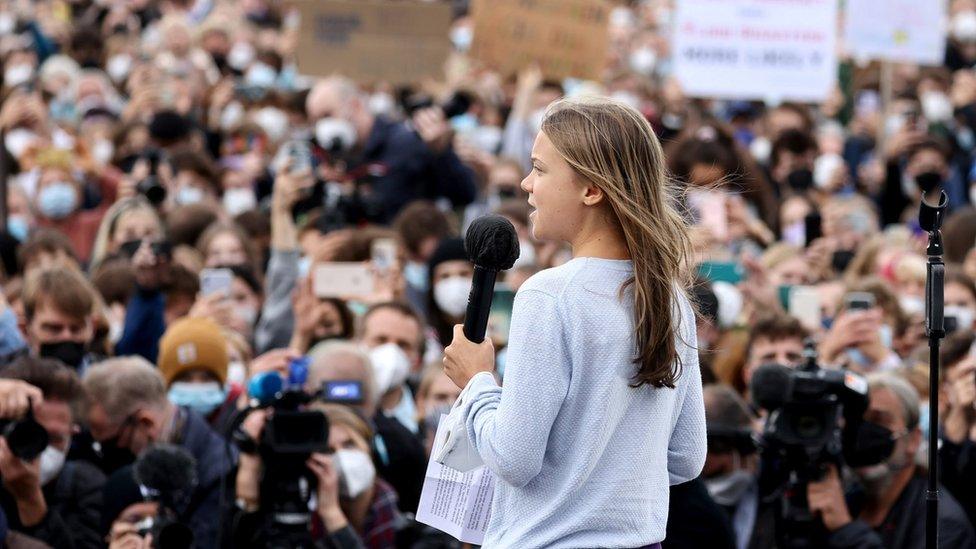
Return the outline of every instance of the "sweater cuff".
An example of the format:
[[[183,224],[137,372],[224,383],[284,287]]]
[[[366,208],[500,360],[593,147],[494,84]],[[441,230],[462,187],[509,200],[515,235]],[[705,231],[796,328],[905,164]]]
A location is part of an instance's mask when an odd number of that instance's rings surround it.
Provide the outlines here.
[[[462,395],[472,396],[485,391],[499,388],[494,376],[491,372],[483,371],[478,373],[470,379],[468,383],[462,391]]]

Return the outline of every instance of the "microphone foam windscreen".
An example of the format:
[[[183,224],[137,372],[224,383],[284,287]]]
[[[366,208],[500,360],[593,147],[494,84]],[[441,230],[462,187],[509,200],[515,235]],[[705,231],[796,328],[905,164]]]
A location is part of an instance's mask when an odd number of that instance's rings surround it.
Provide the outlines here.
[[[156,444],[145,451],[134,464],[133,474],[137,484],[164,494],[170,494],[189,491],[196,485],[196,462],[193,456],[186,450],[181,447],[170,444]]]
[[[466,232],[464,244],[465,250],[471,260],[475,265],[488,269],[499,271],[510,269],[520,254],[518,237],[515,229],[511,222],[503,216],[495,215],[486,215],[474,220]]]
[[[764,364],[757,368],[750,381],[750,390],[753,402],[762,409],[771,410],[780,407],[786,400],[792,391],[792,371],[785,366],[777,364]]]

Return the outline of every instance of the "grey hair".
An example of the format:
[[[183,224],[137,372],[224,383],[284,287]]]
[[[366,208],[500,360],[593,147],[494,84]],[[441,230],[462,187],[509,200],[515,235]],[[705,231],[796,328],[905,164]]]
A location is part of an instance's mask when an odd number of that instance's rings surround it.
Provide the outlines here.
[[[903,415],[907,429],[912,430],[918,426],[920,417],[920,398],[916,389],[906,380],[901,376],[888,372],[879,372],[868,375],[869,389],[886,389],[892,392],[900,402],[903,410]]]
[[[316,378],[328,378],[331,359],[341,357],[351,357],[361,364],[363,387],[365,394],[364,402],[366,407],[371,410],[375,408],[381,395],[377,395],[374,384],[372,363],[367,352],[363,349],[361,345],[344,340],[328,340],[317,344],[309,350],[308,355],[311,362],[309,377],[310,382]]]
[[[136,356],[125,356],[106,360],[98,363],[89,368],[84,377],[83,384],[91,402],[100,404],[111,421],[118,424],[137,410],[144,407],[163,408],[167,403],[167,394],[164,380],[158,369],[142,357]]]

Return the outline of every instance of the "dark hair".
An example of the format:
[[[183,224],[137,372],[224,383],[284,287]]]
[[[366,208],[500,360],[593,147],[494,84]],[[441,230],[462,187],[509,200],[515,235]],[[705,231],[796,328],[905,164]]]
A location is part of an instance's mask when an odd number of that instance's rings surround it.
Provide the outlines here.
[[[173,247],[183,245],[194,247],[204,231],[218,219],[218,215],[211,206],[204,204],[193,204],[178,207],[170,211],[166,218],[167,232]]]
[[[95,301],[94,289],[81,272],[75,269],[66,267],[53,267],[32,272],[25,282],[23,297],[25,316],[28,321],[32,319],[38,307],[43,303],[47,303],[63,313],[77,319],[83,319],[92,314]]]
[[[746,356],[750,355],[755,342],[760,340],[773,341],[780,341],[790,339],[798,339],[802,341],[809,336],[809,332],[802,325],[799,320],[789,315],[778,313],[772,313],[757,320],[751,328],[750,335],[746,350]]]
[[[425,240],[432,237],[438,241],[452,234],[450,223],[447,216],[430,201],[418,200],[410,203],[396,216],[391,227],[397,232],[406,250],[412,254],[416,255],[420,254],[420,247]]]
[[[947,162],[951,161],[952,153],[950,146],[941,137],[933,135],[927,135],[907,148],[904,159],[909,160],[918,154],[924,151],[933,151],[940,155]]]
[[[0,369],[0,377],[7,379],[18,379],[26,382],[40,389],[45,399],[56,399],[69,403],[73,403],[84,396],[84,390],[76,371],[64,365],[58,360],[28,356],[22,356]]]
[[[968,356],[973,345],[976,341],[976,335],[970,330],[959,330],[946,337],[940,351],[941,374],[943,375],[959,362]]]
[[[781,156],[784,152],[789,152],[796,155],[801,155],[810,152],[816,153],[819,149],[817,142],[810,133],[804,131],[793,129],[785,131],[773,141],[771,148],[769,166],[773,167],[778,164]]]
[[[391,310],[414,320],[418,325],[420,336],[419,346],[422,355],[425,341],[424,330],[425,324],[419,314],[407,303],[396,301],[384,302],[372,305],[362,316],[359,322],[359,336],[361,337],[365,331],[365,327],[370,317],[375,313],[382,310]]]
[[[68,237],[58,230],[50,228],[39,228],[30,235],[18,252],[18,258],[20,269],[24,269],[42,254],[55,254],[61,251],[77,262],[78,258]]]
[[[102,262],[97,268],[92,277],[92,282],[95,288],[102,297],[105,303],[109,305],[116,303],[127,304],[135,290],[136,284],[135,272],[129,260],[116,257]]]
[[[336,309],[338,313],[342,330],[338,337],[347,340],[352,339],[355,335],[356,326],[355,323],[355,317],[346,302],[338,298],[320,298],[320,301],[332,304]]]
[[[170,158],[170,162],[172,166],[174,175],[184,171],[189,171],[205,179],[215,193],[220,194],[220,188],[216,170],[210,159],[205,155],[201,153],[189,150],[181,150],[174,153]]]
[[[333,260],[340,262],[360,262],[370,260],[372,255],[372,245],[375,240],[381,238],[396,238],[396,233],[388,228],[373,226],[368,226],[351,231],[348,238],[337,250]]]
[[[950,263],[962,263],[976,240],[976,209],[972,206],[967,206],[958,209],[949,215],[945,222],[942,230],[944,238],[945,254],[946,261]]]
[[[171,265],[170,276],[166,286],[166,296],[168,302],[179,296],[194,299],[200,290],[199,278],[198,275],[179,263],[175,263]]]
[[[249,288],[253,292],[258,295],[262,295],[263,290],[261,284],[255,274],[253,269],[247,265],[228,265],[223,267],[231,270],[235,278],[237,278],[244,282]]]

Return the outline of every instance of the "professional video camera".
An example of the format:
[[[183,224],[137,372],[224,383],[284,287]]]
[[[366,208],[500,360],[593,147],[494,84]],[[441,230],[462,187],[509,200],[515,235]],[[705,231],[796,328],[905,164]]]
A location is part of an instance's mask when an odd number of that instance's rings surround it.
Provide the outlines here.
[[[294,548],[314,546],[310,536],[311,516],[309,502],[317,487],[316,477],[308,470],[306,463],[311,453],[328,453],[329,425],[326,416],[321,411],[305,409],[305,405],[314,400],[345,404],[360,404],[364,396],[362,384],[358,381],[330,381],[323,384],[321,390],[311,393],[304,390],[308,374],[309,358],[301,357],[290,361],[287,378],[275,372],[267,372],[257,375],[250,381],[248,389],[253,404],[233,423],[237,426],[231,436],[243,452],[257,452],[265,466],[260,483],[260,511],[265,515],[263,534],[268,547]],[[248,412],[260,408],[271,409],[260,441],[254,441],[238,427]]]
[[[179,520],[178,511],[188,502],[196,483],[196,461],[186,450],[178,446],[167,444],[157,444],[146,451],[134,464],[133,475],[142,492],[151,500],[158,502],[158,511],[154,517],[149,517],[137,524],[138,534],[142,537],[151,535],[154,549],[184,549],[193,547],[194,536],[192,530]]]
[[[752,377],[750,386],[753,399],[757,406],[769,412],[760,443],[761,461],[760,488],[765,500],[778,502],[776,533],[778,547],[809,548],[822,546],[823,528],[809,510],[806,495],[807,483],[821,479],[828,465],[860,467],[881,462],[891,451],[891,447],[877,447],[877,437],[862,437],[866,430],[875,426],[862,420],[868,405],[868,383],[862,376],[847,370],[831,370],[818,367],[816,350],[812,341],[808,340],[804,351],[805,363],[794,370],[776,363],[760,366]]]

